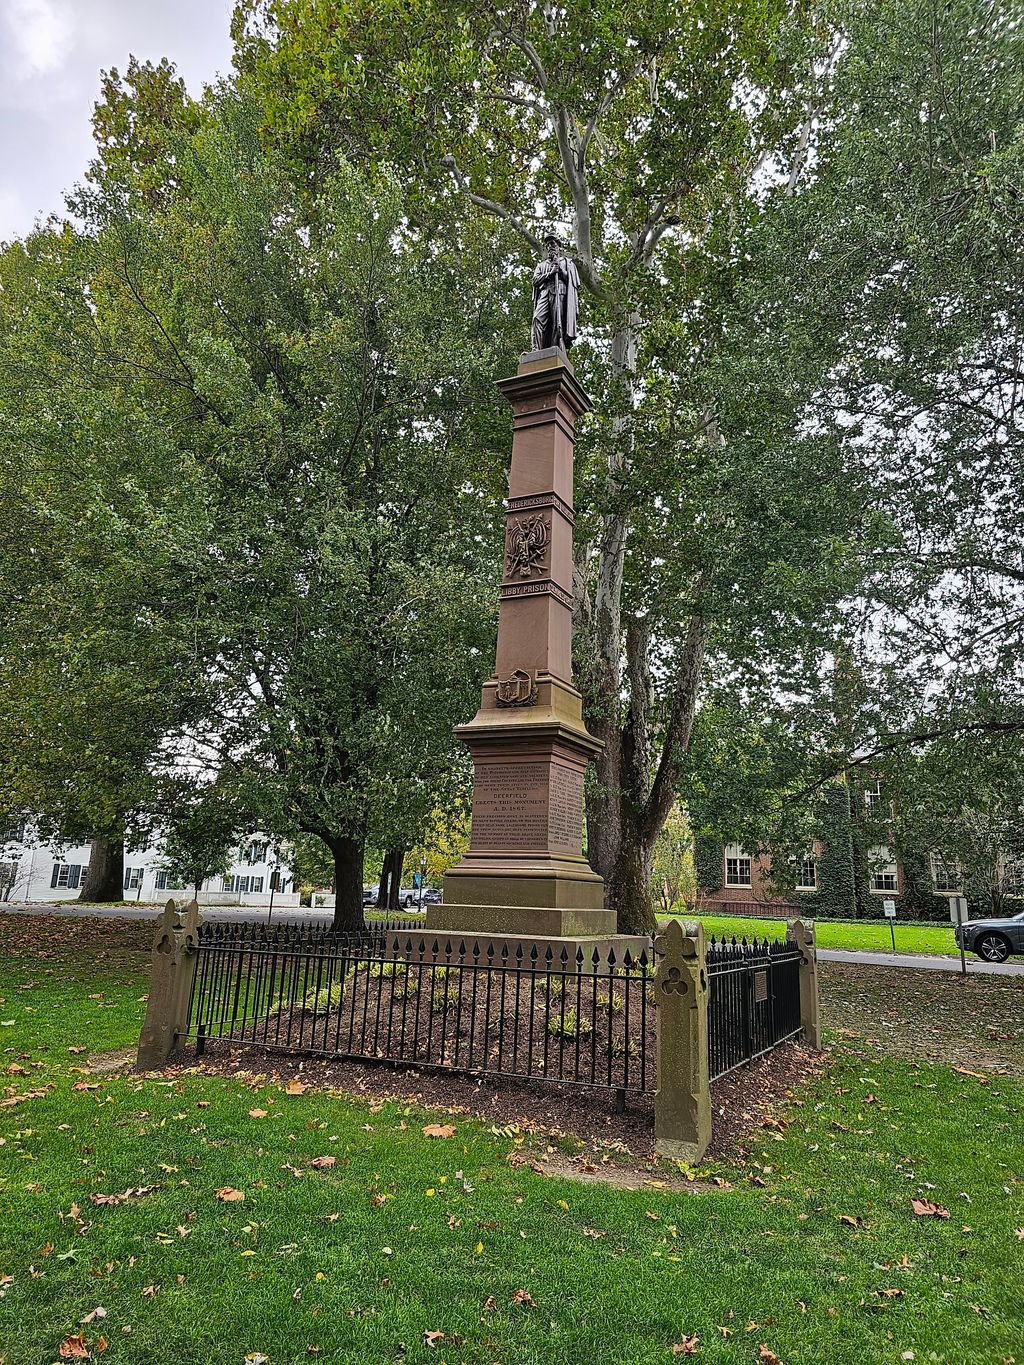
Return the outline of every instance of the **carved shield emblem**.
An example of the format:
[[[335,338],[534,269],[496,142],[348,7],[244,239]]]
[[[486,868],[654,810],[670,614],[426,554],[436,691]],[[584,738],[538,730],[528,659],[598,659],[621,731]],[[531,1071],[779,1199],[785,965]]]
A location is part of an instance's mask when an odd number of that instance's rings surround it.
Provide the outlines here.
[[[505,678],[499,678],[496,691],[496,701],[499,706],[512,707],[529,706],[535,704],[538,695],[532,677],[527,671],[515,670]]]

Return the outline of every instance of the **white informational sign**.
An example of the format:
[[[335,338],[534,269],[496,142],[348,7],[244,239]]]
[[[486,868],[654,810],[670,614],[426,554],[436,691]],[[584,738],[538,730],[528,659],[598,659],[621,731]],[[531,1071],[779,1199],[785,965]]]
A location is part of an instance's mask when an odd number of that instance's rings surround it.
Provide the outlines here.
[[[967,905],[966,898],[962,897],[949,897],[950,915],[950,923],[957,924],[967,919]]]
[[[896,904],[894,900],[888,899],[883,901],[883,910],[885,918],[895,919],[896,915]]]

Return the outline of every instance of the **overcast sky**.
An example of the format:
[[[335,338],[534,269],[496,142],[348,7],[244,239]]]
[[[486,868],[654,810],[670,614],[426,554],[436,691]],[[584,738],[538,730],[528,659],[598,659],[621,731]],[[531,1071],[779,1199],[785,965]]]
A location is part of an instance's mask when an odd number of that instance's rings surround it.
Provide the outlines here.
[[[155,61],[164,55],[174,62],[194,95],[217,74],[230,70],[230,0],[0,0],[0,242],[29,231],[37,217],[63,210],[63,192],[82,176],[92,152],[90,116],[100,88],[100,70],[115,67],[123,73],[130,55]]]

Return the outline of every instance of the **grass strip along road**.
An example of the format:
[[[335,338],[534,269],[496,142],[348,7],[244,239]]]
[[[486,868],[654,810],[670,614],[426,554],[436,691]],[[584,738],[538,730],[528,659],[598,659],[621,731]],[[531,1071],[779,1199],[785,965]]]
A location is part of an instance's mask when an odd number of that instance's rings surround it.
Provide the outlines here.
[[[96,1053],[134,1043],[144,1007],[145,926],[11,920],[0,928],[0,1352],[4,1365],[43,1365],[74,1358],[118,1362],[286,1365],[313,1360],[484,1365],[660,1365],[691,1354],[704,1361],[839,1365],[915,1360],[970,1365],[1024,1358],[1019,1270],[1024,1229],[1024,1088],[1018,1078],[903,1057],[833,1028],[829,1068],[750,1139],[745,1155],[699,1172],[720,1184],[695,1195],[667,1189],[656,1176],[639,1192],[548,1178],[510,1160],[524,1136],[460,1115],[425,1114],[408,1105],[345,1097],[252,1076],[92,1074],[86,1064]]]
[[[822,948],[877,952],[892,951],[892,940],[888,921],[863,921],[855,922],[820,919],[814,922],[818,946]],[[953,925],[932,923],[897,923],[894,927],[896,951],[900,953],[941,954],[951,955],[959,953],[953,937]],[[786,920],[770,918],[700,915],[707,936],[721,938],[785,938]]]

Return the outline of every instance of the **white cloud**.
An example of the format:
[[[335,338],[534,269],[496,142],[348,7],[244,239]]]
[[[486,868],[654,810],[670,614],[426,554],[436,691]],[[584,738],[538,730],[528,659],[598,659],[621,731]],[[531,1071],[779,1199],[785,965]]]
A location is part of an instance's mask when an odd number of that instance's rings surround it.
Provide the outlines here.
[[[3,11],[7,59],[3,65],[15,80],[41,75],[60,66],[69,50],[73,29],[73,23],[66,3],[58,3],[53,0],[3,0]]]
[[[175,63],[193,93],[230,67],[231,49],[229,31],[232,0],[0,0],[0,147],[0,241],[28,232],[37,218],[63,211],[63,194],[82,177],[92,152],[90,118],[100,91],[100,70],[126,70],[130,54],[154,62],[165,56]]]

